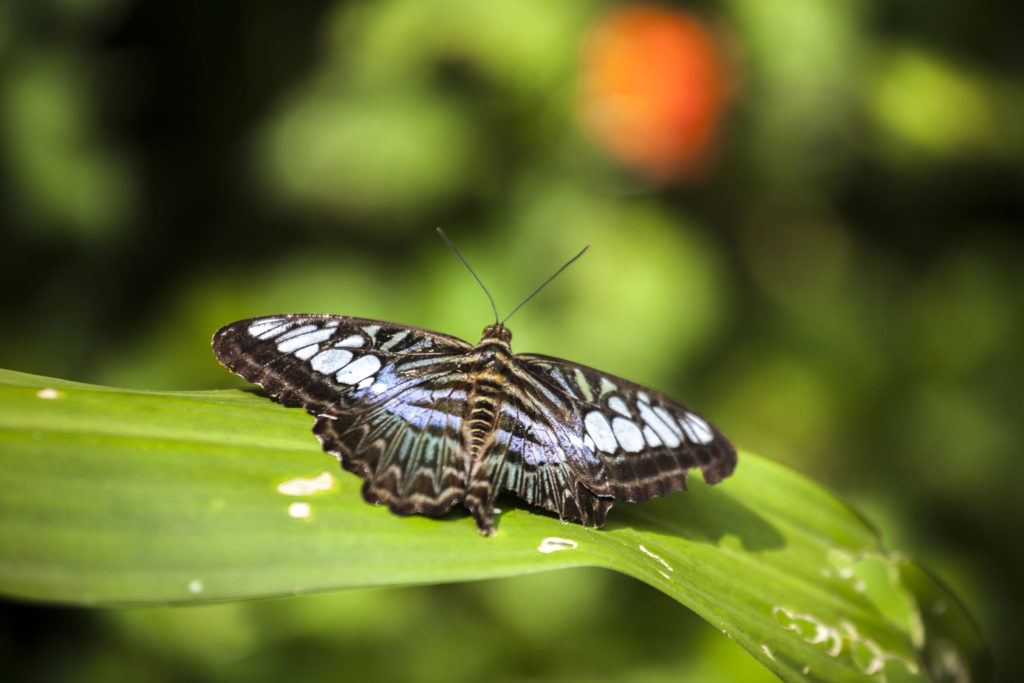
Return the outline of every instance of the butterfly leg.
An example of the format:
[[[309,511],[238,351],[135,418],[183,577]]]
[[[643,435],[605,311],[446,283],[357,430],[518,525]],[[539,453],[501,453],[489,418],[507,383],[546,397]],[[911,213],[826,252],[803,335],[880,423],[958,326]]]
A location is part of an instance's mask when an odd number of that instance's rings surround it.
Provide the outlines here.
[[[467,484],[467,489],[462,503],[471,513],[481,534],[485,536],[492,536],[496,534],[494,514],[494,505],[497,491],[492,482],[491,475],[484,461],[478,460],[472,469]]]
[[[471,512],[480,533],[485,536],[494,536],[496,532],[494,517],[493,507],[479,504],[471,504],[468,499],[464,503]]]
[[[592,519],[594,528],[599,528],[604,524],[606,516],[613,504],[613,499],[609,498],[603,498],[595,497],[592,502]]]

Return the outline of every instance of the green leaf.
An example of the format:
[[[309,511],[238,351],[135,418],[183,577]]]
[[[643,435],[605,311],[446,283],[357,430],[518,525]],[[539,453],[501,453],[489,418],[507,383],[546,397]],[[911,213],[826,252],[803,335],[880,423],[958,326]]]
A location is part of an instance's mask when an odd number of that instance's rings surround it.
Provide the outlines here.
[[[442,520],[396,516],[361,501],[359,478],[340,469],[310,435],[311,419],[303,410],[282,408],[259,395],[245,391],[159,392],[119,390],[0,370],[0,592],[16,598],[81,605],[116,605],[220,601],[372,586],[394,586],[484,579],[575,566],[605,567],[644,581],[700,614],[785,680],[975,680],[985,675],[986,650],[966,612],[954,596],[909,560],[883,550],[873,528],[825,490],[782,466],[744,451],[735,475],[712,489],[695,478],[691,489],[640,505],[617,504],[602,530],[588,529],[519,507],[508,507],[500,517],[497,537],[481,538],[468,515],[454,514]]]

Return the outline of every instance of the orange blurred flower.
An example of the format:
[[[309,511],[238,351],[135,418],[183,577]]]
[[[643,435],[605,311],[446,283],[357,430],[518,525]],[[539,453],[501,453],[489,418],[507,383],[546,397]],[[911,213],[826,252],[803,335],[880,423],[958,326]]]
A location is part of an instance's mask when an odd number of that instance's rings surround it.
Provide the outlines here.
[[[692,182],[705,176],[711,160],[719,125],[731,89],[726,61],[711,31],[697,19],[681,12],[651,5],[632,5],[605,14],[591,30],[582,54],[579,114],[583,126],[611,155],[652,180],[663,182]]]

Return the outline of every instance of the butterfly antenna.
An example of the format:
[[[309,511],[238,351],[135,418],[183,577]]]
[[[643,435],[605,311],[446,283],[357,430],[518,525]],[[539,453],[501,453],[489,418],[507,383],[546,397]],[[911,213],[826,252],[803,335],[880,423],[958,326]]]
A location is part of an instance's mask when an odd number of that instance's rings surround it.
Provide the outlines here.
[[[478,283],[486,294],[489,300],[495,315],[495,321],[498,322],[498,312],[493,298],[480,279],[467,262],[458,250],[445,234],[442,229],[438,226],[437,231],[440,236],[456,255]]]
[[[553,274],[548,278],[523,300],[503,319],[501,320],[501,324],[503,324],[528,301],[570,265],[575,261],[580,258],[589,247],[587,244],[582,250],[563,265]]]

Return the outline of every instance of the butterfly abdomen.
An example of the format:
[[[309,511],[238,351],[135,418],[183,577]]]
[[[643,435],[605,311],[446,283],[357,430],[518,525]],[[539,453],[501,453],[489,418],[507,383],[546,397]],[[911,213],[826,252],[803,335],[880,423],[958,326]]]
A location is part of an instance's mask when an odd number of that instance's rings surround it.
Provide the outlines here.
[[[494,534],[493,505],[496,491],[492,476],[495,469],[490,456],[496,440],[504,390],[508,380],[508,361],[511,357],[511,351],[506,343],[499,342],[486,344],[482,342],[478,347],[476,368],[471,374],[473,384],[467,399],[466,416],[463,422],[462,456],[467,476],[466,492],[463,503],[473,514],[482,533],[489,535]]]
[[[465,424],[467,433],[464,442],[466,448],[474,459],[478,455],[494,433],[500,398],[500,384],[490,377],[483,377],[477,380],[467,403],[469,414]]]

